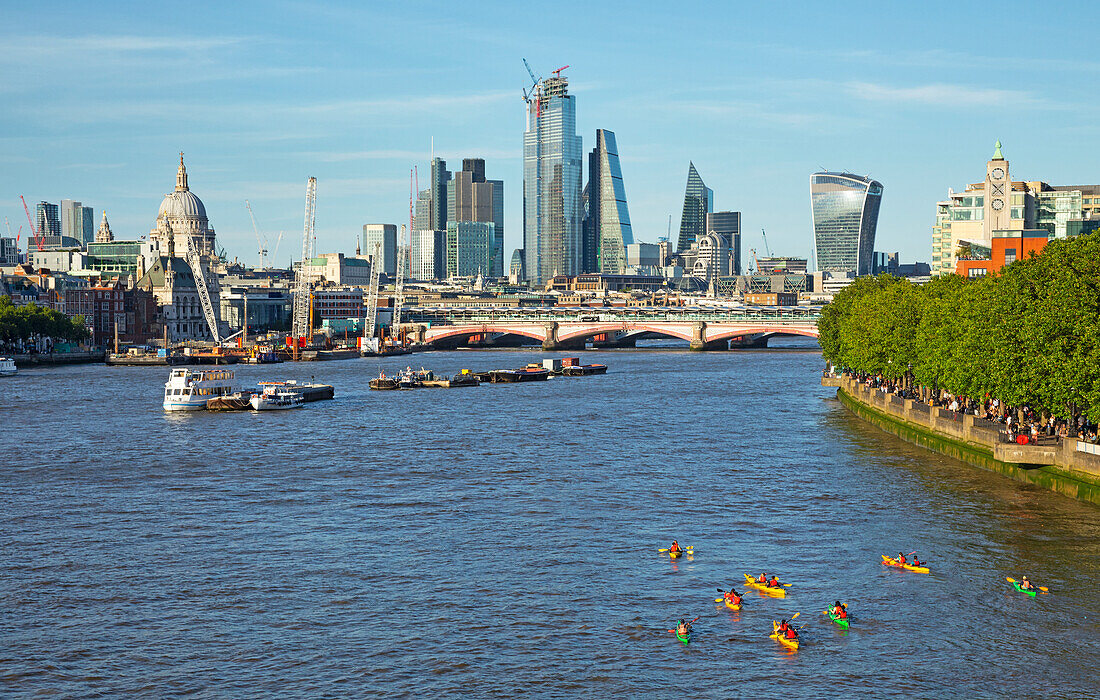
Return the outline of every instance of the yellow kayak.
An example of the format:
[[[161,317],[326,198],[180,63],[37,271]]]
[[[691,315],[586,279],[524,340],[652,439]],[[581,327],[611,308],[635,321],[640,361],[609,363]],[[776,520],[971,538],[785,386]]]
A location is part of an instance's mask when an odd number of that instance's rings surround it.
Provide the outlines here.
[[[742,608],[742,604],[736,604],[732,603],[729,599],[725,599],[725,603],[726,607],[732,610],[737,611]]]
[[[683,550],[679,550],[677,551],[669,551],[669,556],[673,559],[678,558],[683,555]]]
[[[786,589],[782,587],[779,588],[769,587],[763,584],[758,583],[751,575],[744,575],[746,580],[746,586],[754,589],[769,596],[782,598],[786,596]]]
[[[778,631],[779,623],[773,620],[773,633],[769,636],[778,641],[785,646],[793,650],[797,650],[799,647],[799,639],[788,639]]]
[[[928,567],[920,566],[914,566],[907,563],[905,564],[900,564],[897,560],[885,555],[879,555],[882,557],[884,565],[892,566],[913,572],[926,574],[930,573],[930,569]]]

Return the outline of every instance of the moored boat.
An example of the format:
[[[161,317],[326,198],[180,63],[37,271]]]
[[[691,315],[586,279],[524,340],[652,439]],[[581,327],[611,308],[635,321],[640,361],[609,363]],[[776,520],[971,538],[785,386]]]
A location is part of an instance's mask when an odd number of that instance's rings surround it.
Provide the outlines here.
[[[514,370],[494,370],[489,373],[492,383],[512,383],[536,381],[546,381],[550,376],[550,371],[537,365],[529,366],[523,368]]]
[[[770,587],[766,585],[758,583],[752,576],[745,574],[746,586],[747,586],[767,595],[781,598],[786,596],[786,589],[783,587]]]
[[[378,377],[371,379],[369,383],[369,388],[372,390],[396,390],[400,388],[398,377],[388,377],[382,372],[380,372]]]
[[[18,372],[15,362],[13,358],[0,357],[0,376],[10,376],[14,375]]]
[[[260,382],[261,392],[253,394],[250,398],[249,402],[253,410],[261,411],[268,410],[283,410],[299,408],[303,405],[303,399],[299,392],[287,386],[287,382]]]
[[[226,396],[233,393],[232,385],[235,373],[230,370],[194,370],[187,368],[173,369],[165,386],[163,408],[167,411],[180,411],[201,410],[206,408],[207,401],[211,398]]]
[[[585,365],[566,366],[561,369],[561,374],[568,377],[587,376],[601,374],[605,374],[609,368],[606,365],[593,363]]]
[[[214,411],[232,411],[247,410],[251,408],[250,400],[252,396],[252,391],[241,391],[230,395],[208,399],[206,403],[206,409]]]

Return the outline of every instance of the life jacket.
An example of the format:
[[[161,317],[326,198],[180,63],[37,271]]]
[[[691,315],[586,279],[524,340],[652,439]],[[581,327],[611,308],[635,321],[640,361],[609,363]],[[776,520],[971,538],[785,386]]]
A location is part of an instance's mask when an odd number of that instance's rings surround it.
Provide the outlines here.
[[[907,563],[906,559],[904,556],[900,555],[899,554],[898,563],[903,565]]]
[[[673,543],[670,548],[670,551],[681,551],[681,549],[679,545],[675,543]]]
[[[734,604],[741,604],[742,600],[742,597],[738,595],[733,595],[731,598],[731,602]]]
[[[761,576],[757,578],[757,582],[762,583],[767,583],[767,578],[765,574],[762,574]]]
[[[848,615],[845,609],[841,608],[836,608],[836,614],[839,619],[846,619]]]
[[[776,588],[781,587],[781,584],[773,577],[769,582],[768,580],[767,586],[770,587]]]
[[[787,639],[796,639],[797,635],[796,631],[792,628],[788,627],[786,631],[785,630],[785,635]]]

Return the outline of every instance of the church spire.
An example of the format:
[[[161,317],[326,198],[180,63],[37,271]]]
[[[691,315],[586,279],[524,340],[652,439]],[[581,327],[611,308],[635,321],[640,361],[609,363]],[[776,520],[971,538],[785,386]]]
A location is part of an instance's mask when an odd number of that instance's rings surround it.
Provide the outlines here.
[[[183,152],[180,152],[180,159],[177,177],[176,191],[188,191],[188,187],[187,176],[183,158]]]
[[[105,210],[104,209],[100,226],[95,238],[95,243],[108,243],[114,240],[113,234],[109,226]]]

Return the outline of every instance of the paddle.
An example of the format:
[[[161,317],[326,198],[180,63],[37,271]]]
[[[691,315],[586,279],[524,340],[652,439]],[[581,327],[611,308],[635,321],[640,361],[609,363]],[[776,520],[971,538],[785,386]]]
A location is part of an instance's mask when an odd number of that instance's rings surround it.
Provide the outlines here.
[[[697,617],[690,621],[686,623],[689,627],[691,625],[701,617],[702,616],[697,616]],[[677,631],[674,629],[670,629],[666,631],[669,633],[674,633]]]
[[[1034,587],[1045,594],[1049,594],[1049,590],[1047,587],[1039,586]],[[1006,580],[1011,583],[1017,583],[1016,580],[1010,577],[1006,577]]]

